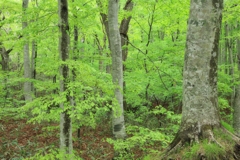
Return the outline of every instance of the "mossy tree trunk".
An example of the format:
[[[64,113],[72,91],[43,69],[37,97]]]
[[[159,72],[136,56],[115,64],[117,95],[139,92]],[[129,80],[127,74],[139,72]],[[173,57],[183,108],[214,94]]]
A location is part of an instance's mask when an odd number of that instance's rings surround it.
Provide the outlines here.
[[[64,150],[67,154],[71,154],[73,149],[72,142],[72,131],[71,120],[69,112],[69,107],[71,98],[69,94],[70,93],[64,94],[62,93],[67,91],[67,84],[69,80],[69,69],[67,65],[63,63],[60,67],[60,77],[61,75],[60,84],[60,94],[66,95],[66,102],[62,102],[60,103],[60,107],[62,110],[62,112],[60,116],[60,149]],[[69,58],[69,41],[70,41],[69,37],[69,33],[68,12],[68,4],[67,0],[58,0],[59,20],[59,27],[60,31],[59,42],[59,50],[60,60],[64,62]]]
[[[185,61],[183,75],[183,102],[182,121],[181,126],[180,133],[184,133],[181,138],[184,140],[189,139],[198,138],[201,132],[205,132],[204,129],[206,129],[217,126],[220,126],[220,120],[218,107],[217,86],[217,71],[218,49],[219,40],[221,24],[221,15],[223,4],[222,0],[211,0],[207,1],[197,0],[192,0],[190,8],[190,16],[188,22],[188,29],[186,45]]]
[[[166,152],[168,157],[172,151],[179,147],[183,148],[184,144],[189,143],[187,144],[200,143],[206,139],[209,143],[215,143],[221,147],[222,146],[215,138],[213,130],[221,128],[220,120],[220,116],[218,108],[217,81],[217,68],[219,40],[221,24],[223,4],[223,0],[191,0],[190,9],[190,13],[188,22],[188,26],[185,55],[183,75],[183,107],[181,125],[178,133]],[[200,155],[198,159],[204,159],[204,155]]]

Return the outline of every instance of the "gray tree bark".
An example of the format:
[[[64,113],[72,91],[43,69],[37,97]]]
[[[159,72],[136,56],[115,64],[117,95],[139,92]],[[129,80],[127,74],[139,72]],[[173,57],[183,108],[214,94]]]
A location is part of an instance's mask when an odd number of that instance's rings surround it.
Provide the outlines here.
[[[201,134],[205,138],[212,140],[213,138],[212,128],[216,127],[220,127],[220,119],[218,107],[217,82],[217,71],[218,49],[220,33],[223,2],[222,0],[210,0],[206,1],[198,0],[191,0],[189,20],[188,21],[188,27],[184,65],[183,78],[183,105],[181,125],[179,132],[170,146],[170,149],[175,146],[180,142],[184,143],[187,141],[197,141]]]
[[[234,110],[233,113],[233,126],[237,135],[240,136],[240,85],[237,85],[235,89],[235,93],[233,109]],[[240,39],[237,39],[237,58],[238,70],[239,78],[240,76]],[[238,81],[240,81],[240,78],[239,79],[238,77]]]
[[[24,92],[24,96],[26,101],[32,101],[32,84],[29,80],[31,79],[31,70],[30,65],[29,50],[29,46],[28,37],[25,37],[25,43],[23,48],[24,58],[24,78],[26,79],[24,83],[24,89],[23,87]],[[23,35],[26,36],[26,31],[23,30],[26,29],[28,25],[26,15],[26,11],[28,7],[28,0],[23,0],[22,6],[23,12],[23,18],[22,23]]]
[[[220,124],[220,120],[218,107],[217,88],[217,71],[218,49],[219,40],[221,23],[221,16],[223,4],[222,0],[211,0],[207,1],[195,0],[191,0],[190,17],[188,21],[188,29],[186,46],[185,61],[183,75],[183,111],[182,116],[181,131],[186,131],[193,126],[193,134],[198,134],[202,130],[204,126],[217,126]]]
[[[108,20],[109,34],[110,48],[112,55],[112,79],[113,83],[117,86],[115,90],[115,96],[118,101],[119,107],[116,111],[116,113],[113,113],[112,125],[113,129],[113,134],[115,138],[120,139],[124,139],[126,136],[125,125],[123,111],[123,96],[122,92],[123,88],[123,73],[122,56],[121,41],[120,34],[118,26],[118,16],[119,0],[109,0],[108,13]]]
[[[60,107],[62,110],[62,112],[60,116],[60,149],[65,151],[67,155],[68,154],[72,154],[73,147],[72,140],[72,125],[70,116],[69,111],[69,106],[71,99],[71,98],[68,92],[66,95],[67,102],[61,103],[60,102]],[[69,41],[70,41],[69,37],[69,33],[68,12],[68,4],[67,0],[58,0],[59,21],[60,34],[59,39],[59,50],[60,60],[64,62],[69,58]],[[69,78],[69,69],[67,65],[63,63],[60,67],[60,74],[62,77],[60,80],[60,94],[67,91],[67,85]]]

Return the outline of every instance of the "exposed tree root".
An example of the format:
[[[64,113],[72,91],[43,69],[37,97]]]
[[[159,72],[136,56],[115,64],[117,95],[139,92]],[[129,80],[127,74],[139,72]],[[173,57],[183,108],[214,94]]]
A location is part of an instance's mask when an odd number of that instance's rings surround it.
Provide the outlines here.
[[[164,154],[164,158],[165,158],[171,154],[171,153],[176,151],[182,147],[183,145],[181,140],[179,141],[178,141],[176,145],[172,148],[168,148],[167,150]]]
[[[212,130],[208,129],[206,132],[208,135],[209,143],[213,143],[212,142],[216,143],[219,147],[224,148],[215,138],[213,133]]]
[[[240,138],[237,136],[233,134],[223,127],[221,127],[222,131],[227,134],[231,136],[234,141],[239,145],[240,145]]]
[[[208,126],[209,127],[204,128],[201,132],[189,133],[185,132],[183,137],[183,133],[178,132],[175,138],[169,146],[167,150],[163,153],[162,159],[170,160],[179,159],[179,155],[184,154],[186,153],[184,152],[191,152],[190,148],[194,145],[199,144],[198,146],[205,146],[213,144],[215,144],[215,146],[218,146],[219,150],[224,151],[221,153],[219,153],[215,159],[217,160],[224,159],[229,160],[231,159],[240,160],[240,138],[230,132],[224,128],[222,127],[217,127],[216,129],[222,133],[219,135],[223,134],[229,137],[229,138],[233,140],[230,142],[226,139],[222,138],[218,136],[215,138],[213,130],[213,128]],[[202,160],[210,160],[212,159],[207,157],[206,153],[202,147],[199,147],[199,149],[195,156],[197,156],[193,159]],[[228,145],[231,144],[232,148]],[[207,140],[207,144],[206,141],[203,140]],[[213,155],[215,154],[213,151]],[[187,144],[189,145],[184,145]]]
[[[230,135],[236,144],[235,143],[234,149],[233,156],[235,160],[240,160],[240,138],[237,136],[233,134],[223,127],[221,127],[222,131],[226,134]]]

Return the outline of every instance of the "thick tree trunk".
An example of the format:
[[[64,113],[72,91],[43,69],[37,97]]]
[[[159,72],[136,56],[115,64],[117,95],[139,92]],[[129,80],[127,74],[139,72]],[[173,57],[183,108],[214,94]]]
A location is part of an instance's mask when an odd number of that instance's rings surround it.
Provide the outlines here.
[[[72,140],[72,129],[71,120],[69,112],[70,96],[68,92],[66,95],[67,102],[61,103],[60,106],[61,110],[62,108],[62,112],[60,116],[60,149],[64,150],[67,154],[71,154],[73,149]],[[60,33],[59,42],[59,48],[60,58],[62,61],[66,61],[68,59],[69,55],[69,33],[68,12],[68,5],[67,0],[58,0],[59,20]],[[60,74],[62,77],[60,81],[60,94],[61,94],[67,90],[67,85],[69,78],[69,69],[67,65],[63,63],[60,67]]]
[[[220,127],[220,119],[218,107],[217,86],[217,71],[218,49],[219,40],[221,24],[221,16],[223,5],[222,0],[210,0],[206,1],[198,0],[191,0],[189,20],[188,21],[188,26],[185,55],[183,75],[183,98],[182,117],[180,129],[175,138],[169,147],[168,152],[180,144],[183,144],[187,142],[199,142],[200,137],[207,138],[210,142],[214,140],[212,129]]]
[[[123,111],[123,96],[122,92],[123,86],[123,74],[122,55],[121,42],[119,30],[118,25],[118,10],[119,0],[109,0],[108,13],[108,20],[109,34],[110,48],[112,55],[112,75],[113,83],[117,86],[115,90],[115,96],[118,101],[119,107],[120,108],[116,109],[116,113],[113,113],[112,125],[113,127],[113,134],[115,138],[124,139],[126,136],[125,125]]]
[[[210,126],[220,126],[220,120],[218,107],[217,88],[217,71],[218,49],[219,38],[220,34],[221,18],[221,14],[223,5],[221,0],[211,0],[207,1],[191,0],[190,17],[188,21],[188,29],[186,46],[185,61],[183,75],[183,107],[181,128],[180,131],[183,132],[188,132],[188,138],[194,137],[198,137],[200,133],[205,127]]]
[[[208,160],[215,159],[239,159],[240,157],[239,151],[240,145],[240,139],[221,127],[218,107],[217,86],[217,68],[218,52],[221,23],[223,4],[223,0],[191,0],[189,20],[188,21],[188,26],[186,46],[183,75],[183,107],[181,125],[179,131],[171,144],[165,153],[164,159],[171,156],[175,157],[176,154],[178,160],[181,153],[192,152],[193,156],[187,159],[195,159],[199,160],[208,159]],[[232,138],[231,147],[229,147],[229,141],[226,137]],[[222,152],[215,152],[217,147]],[[190,147],[189,145],[184,146],[185,143],[191,143]],[[192,145],[196,145],[195,148],[191,150]],[[210,147],[212,142],[215,147]],[[178,152],[174,155],[173,151]],[[209,142],[207,144],[205,140]]]
[[[236,88],[233,106],[234,111],[233,112],[233,126],[237,135],[240,136],[240,85],[237,85]],[[239,77],[240,75],[240,41],[238,38],[237,43],[237,57],[238,71]],[[238,79],[239,81],[240,79],[240,78]]]
[[[24,96],[26,101],[32,101],[32,85],[30,81],[29,81],[31,78],[31,70],[30,65],[29,50],[29,46],[28,37],[25,37],[25,41],[23,50],[24,56],[24,78],[26,79],[24,83]],[[22,28],[25,36],[26,31],[23,30],[28,26],[28,24],[26,18],[26,10],[28,7],[28,0],[23,0],[22,7],[23,11],[23,15]]]

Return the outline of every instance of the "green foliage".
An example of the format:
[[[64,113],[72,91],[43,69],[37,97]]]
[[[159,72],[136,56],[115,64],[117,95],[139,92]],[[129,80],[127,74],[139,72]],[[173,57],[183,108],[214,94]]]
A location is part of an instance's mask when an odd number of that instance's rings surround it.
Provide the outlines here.
[[[94,1],[82,0],[69,1],[70,53],[68,62],[60,62],[58,52],[58,15],[56,2],[45,0],[29,2],[29,7],[26,17],[22,17],[22,4],[16,0],[0,0],[0,48],[13,49],[10,55],[9,70],[5,73],[0,70],[0,120],[5,117],[26,118],[33,123],[37,123],[53,121],[58,123],[59,115],[62,111],[59,107],[59,103],[64,103],[65,110],[68,110],[73,122],[73,130],[82,126],[90,126],[94,128],[108,118],[112,110],[116,112],[117,104],[113,92],[116,86],[112,85],[112,78],[110,74],[105,72],[105,68],[111,64],[111,56],[103,23],[99,12],[107,14],[107,1],[100,0],[102,7]],[[182,102],[182,67],[183,69],[188,14],[190,1],[169,0],[156,1],[134,0],[133,12],[122,11],[126,0],[120,3],[119,22],[130,15],[132,16],[128,33],[129,41],[127,48],[129,53],[125,65],[124,79],[126,86],[124,93],[127,105],[124,112],[127,125],[127,131],[130,136],[127,140],[109,141],[120,155],[120,159],[134,159],[134,149],[139,148],[146,154],[156,152],[157,148],[152,150],[148,148],[157,146],[166,147],[178,130],[180,122]],[[240,83],[234,80],[239,78],[236,71],[233,76],[226,72],[231,66],[226,62],[219,66],[218,79],[219,107],[223,126],[231,132],[232,115],[231,98],[234,86]],[[27,40],[30,44],[34,40],[37,44],[36,71],[37,75],[36,79],[28,80],[32,82],[36,92],[33,102],[25,103],[22,92],[23,83],[27,79],[23,79],[23,45]],[[234,25],[239,19],[239,0],[226,0],[223,21]],[[67,90],[59,94],[59,83],[62,78],[58,72],[60,64],[66,64],[70,70],[75,72],[76,77],[71,73],[68,80]],[[200,147],[196,144],[186,156],[194,156],[194,153],[205,153],[222,154],[218,146],[213,146],[213,151],[204,144]],[[55,148],[48,151],[40,151],[31,159],[54,159],[61,155]],[[239,35],[238,27],[232,29],[232,34],[227,37],[222,36],[221,46],[225,46],[225,40],[233,38],[233,48],[235,48],[235,42]],[[74,26],[78,27],[78,40],[76,44],[73,34]],[[66,95],[74,97],[76,105],[69,104]],[[22,19],[27,19],[29,23],[27,28],[22,30]],[[8,145],[18,145],[14,141]],[[100,69],[100,61],[103,65],[103,69]],[[51,131],[57,127],[45,129]],[[228,51],[224,56],[229,57]],[[52,78],[56,77],[55,83]],[[72,50],[75,45],[77,49]],[[222,35],[225,32],[223,28]]]
[[[220,66],[221,70],[218,72],[218,105],[220,110],[221,118],[228,123],[232,123],[232,114],[228,114],[231,113],[232,113],[233,110],[231,106],[231,98],[233,90],[234,84],[232,83],[233,81],[233,77],[228,74],[224,73],[223,69],[225,68],[222,66]]]
[[[59,107],[59,103],[64,103],[65,109],[69,109],[69,113],[73,119],[73,123],[81,121],[81,125],[90,126],[94,127],[97,121],[105,115],[106,116],[110,109],[116,110],[117,106],[116,100],[114,100],[114,87],[111,83],[111,78],[109,74],[97,72],[94,68],[84,63],[77,64],[72,61],[68,61],[67,63],[70,69],[75,69],[76,76],[74,81],[68,82],[68,87],[66,91],[60,94],[58,93],[54,93],[54,90],[58,89],[57,83],[51,83],[51,81],[36,81],[35,88],[39,91],[43,91],[43,96],[35,98],[32,102],[27,103],[26,105],[21,108],[22,114],[31,111],[33,116],[28,120],[31,122],[52,121],[59,121],[59,115],[62,111]],[[69,94],[74,98],[76,105],[72,106],[68,101],[67,103],[66,95]]]
[[[224,12],[223,21],[228,21],[226,22],[234,23],[239,20],[239,16],[237,16],[237,14],[240,8],[239,9],[239,5],[237,5],[240,1],[238,0],[227,0],[225,1],[224,2]]]
[[[135,159],[134,151],[136,150],[140,150],[146,155],[150,153],[157,153],[159,145],[164,148],[167,147],[167,146],[170,141],[171,140],[169,136],[165,134],[160,130],[152,130],[142,127],[130,125],[127,125],[127,134],[132,136],[130,137],[125,140],[119,140],[107,139],[107,142],[114,145],[114,149],[117,154],[118,159]]]
[[[20,118],[22,118],[22,115],[18,114],[19,108],[21,106],[24,104],[24,101],[22,101],[22,92],[20,89],[20,84],[22,81],[22,79],[18,77],[18,76],[17,72],[11,72],[5,73],[1,71],[0,72],[0,83],[1,81],[0,90],[0,119],[2,119],[4,117],[13,117],[17,119]]]
[[[169,136],[171,136],[178,131],[181,118],[181,115],[174,114],[174,112],[170,111],[165,108],[161,106],[156,106],[156,107],[152,109],[148,107],[144,106],[141,106],[137,108],[135,112],[130,112],[132,111],[125,112],[126,120],[127,123],[133,124],[139,126],[145,127],[151,129],[160,129],[164,132],[169,134]]]
[[[221,123],[223,127],[229,131],[229,132],[234,133],[234,128],[231,126],[233,125],[231,125],[226,122],[222,120]]]
[[[185,160],[196,160],[200,158],[202,156],[206,157],[206,159],[221,159],[218,157],[223,157],[225,154],[225,149],[214,143],[209,143],[208,141],[204,141],[201,143],[197,143],[190,147],[189,150],[190,151],[186,151],[183,156]]]
[[[230,95],[232,91],[232,88],[231,87],[233,86],[232,81],[233,80],[231,76],[229,74],[223,73],[225,72],[220,70],[218,73],[218,92],[220,97],[225,97]],[[221,65],[220,68],[224,69],[223,65],[222,67]]]
[[[27,158],[24,160],[36,160],[34,159],[43,160],[47,160],[64,159],[68,159],[81,160],[81,158],[77,156],[76,156],[73,154],[67,154],[63,151],[58,150],[60,149],[54,148],[48,148],[47,150],[45,149],[39,150],[35,155],[30,157],[31,158]]]
[[[119,159],[134,159],[134,151],[139,148],[146,156],[150,153],[153,154],[157,153],[160,145],[162,149],[168,146],[168,145],[174,137],[175,133],[179,130],[180,116],[178,115],[174,115],[172,111],[169,111],[163,107],[159,106],[152,110],[145,106],[140,106],[135,113],[131,112],[125,112],[127,134],[132,136],[124,140],[118,140],[116,141],[108,138],[108,142],[114,145],[114,149],[119,155]]]
[[[182,153],[183,154],[183,158],[187,160],[196,160],[202,157],[204,157],[207,159],[221,160],[222,159],[230,159],[233,153],[235,143],[231,135],[223,130],[222,128],[216,128],[213,130],[214,140],[214,141],[209,142],[209,140],[208,138],[204,139],[205,140],[200,139],[199,143],[195,143],[191,146],[183,146],[185,147]],[[232,130],[228,124],[222,121],[221,124],[222,122],[223,127],[224,127],[231,130],[228,130],[231,132]]]

